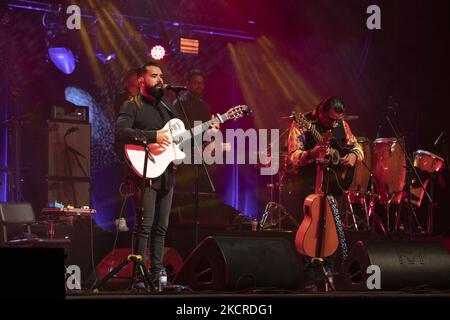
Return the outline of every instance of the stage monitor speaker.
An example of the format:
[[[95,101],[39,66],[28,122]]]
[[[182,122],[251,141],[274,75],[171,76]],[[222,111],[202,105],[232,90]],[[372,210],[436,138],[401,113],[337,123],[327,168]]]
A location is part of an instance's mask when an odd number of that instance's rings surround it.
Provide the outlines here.
[[[61,300],[65,298],[65,271],[64,260],[65,258],[64,249],[60,248],[22,248],[2,247],[0,250],[0,288],[2,299],[39,300]]]
[[[194,290],[209,290],[230,291],[257,288],[297,289],[302,285],[302,281],[299,259],[292,244],[283,238],[223,237],[208,237],[202,240],[188,257],[174,281],[175,284],[188,285]]]
[[[335,279],[335,286],[337,290],[345,290],[364,291],[369,290],[367,284],[368,278],[376,274],[371,270],[367,271],[368,266],[375,265],[379,267],[380,273],[380,290],[397,290],[422,286],[428,286],[435,289],[450,289],[450,256],[446,246],[442,242],[397,241],[357,241],[353,247],[348,257],[342,264],[340,268],[339,274]],[[369,282],[372,282],[372,277]]]

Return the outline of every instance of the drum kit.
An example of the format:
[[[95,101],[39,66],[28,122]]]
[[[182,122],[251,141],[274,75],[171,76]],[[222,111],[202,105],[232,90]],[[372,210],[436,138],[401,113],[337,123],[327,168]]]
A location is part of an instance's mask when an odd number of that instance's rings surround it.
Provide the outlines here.
[[[378,227],[385,234],[404,230],[404,223],[414,222],[416,231],[420,233],[432,233],[432,210],[428,210],[427,224],[426,231],[421,225],[415,211],[421,204],[425,191],[420,184],[414,183],[416,179],[407,178],[407,162],[402,148],[405,144],[403,139],[389,138],[379,138],[372,141],[363,137],[356,138],[364,151],[364,160],[356,164],[354,179],[352,185],[344,194],[344,200],[346,209],[343,218],[346,229],[358,231],[362,229],[373,230]],[[413,153],[414,167],[422,178],[425,189],[436,174],[440,172],[444,167],[445,162],[443,158],[428,151],[418,150]],[[402,221],[402,214],[405,210],[405,205],[409,205],[412,209],[412,221]],[[386,209],[385,216],[376,213],[375,208],[377,204]],[[390,209],[395,206],[394,215],[392,222]],[[408,192],[407,183],[410,184],[410,195]],[[358,204],[359,212],[354,209]]]

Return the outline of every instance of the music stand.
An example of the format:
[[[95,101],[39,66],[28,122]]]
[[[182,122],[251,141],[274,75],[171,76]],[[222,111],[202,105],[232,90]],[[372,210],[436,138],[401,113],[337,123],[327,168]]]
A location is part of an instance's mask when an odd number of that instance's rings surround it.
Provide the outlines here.
[[[135,288],[136,276],[136,271],[143,281],[147,292],[156,291],[156,288],[154,284],[151,280],[142,257],[141,255],[134,254],[139,250],[138,245],[139,241],[137,237],[134,236],[136,245],[134,246],[133,253],[129,255],[102,279],[98,282],[94,283],[92,291],[95,292],[99,292],[106,283],[110,279],[131,262],[133,263],[133,269],[131,281],[131,288]],[[138,210],[137,224],[134,233],[140,230],[144,208],[144,200],[145,190],[147,183],[152,182],[146,178],[147,168],[147,162],[150,154],[146,137],[143,133],[141,138],[136,137],[135,139],[141,141],[145,150],[144,165],[143,170],[140,203],[140,210]]]

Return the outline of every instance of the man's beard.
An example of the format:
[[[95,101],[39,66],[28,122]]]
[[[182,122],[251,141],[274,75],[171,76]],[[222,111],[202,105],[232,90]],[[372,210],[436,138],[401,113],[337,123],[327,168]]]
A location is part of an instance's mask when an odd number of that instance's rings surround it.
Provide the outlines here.
[[[164,91],[161,87],[155,86],[151,86],[153,87],[147,87],[146,89],[146,93],[156,98],[156,99],[160,99],[164,95]]]

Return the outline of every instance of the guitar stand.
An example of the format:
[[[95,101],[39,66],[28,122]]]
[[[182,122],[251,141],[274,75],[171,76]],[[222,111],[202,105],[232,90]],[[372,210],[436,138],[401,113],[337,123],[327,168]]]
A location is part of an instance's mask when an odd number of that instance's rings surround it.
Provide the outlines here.
[[[110,279],[131,262],[133,263],[133,269],[131,289],[136,288],[135,283],[136,279],[139,278],[143,280],[145,286],[145,290],[147,293],[156,291],[156,287],[152,281],[144,263],[141,255],[129,254],[126,260],[124,260],[118,265],[102,279],[98,284],[94,284],[92,291],[95,293],[99,292],[107,282]],[[136,275],[136,271],[138,272]]]
[[[287,210],[284,206],[278,203],[274,202],[268,202],[265,207],[264,212],[260,220],[259,225],[261,230],[268,229],[277,225],[279,230],[281,230],[281,222],[287,217],[293,224],[295,228],[300,227],[298,223]],[[275,223],[273,220],[273,214],[278,210],[278,221]],[[269,223],[267,221],[270,216]]]
[[[315,266],[317,266],[320,268],[324,278],[324,291],[327,292],[334,291],[336,290],[333,283],[333,273],[331,269],[331,267],[328,271],[325,266],[324,259],[322,258],[311,258],[311,259],[310,263]]]

